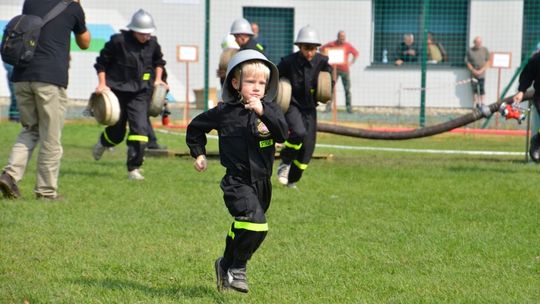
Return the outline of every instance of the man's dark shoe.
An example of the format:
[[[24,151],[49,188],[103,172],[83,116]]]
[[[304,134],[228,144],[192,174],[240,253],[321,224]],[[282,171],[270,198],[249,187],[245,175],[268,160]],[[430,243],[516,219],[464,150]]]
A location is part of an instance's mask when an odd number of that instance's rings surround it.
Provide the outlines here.
[[[237,269],[230,268],[227,273],[228,275],[228,282],[230,287],[235,290],[240,292],[247,293],[249,290],[247,279],[246,268],[235,268]]]
[[[230,288],[228,281],[227,271],[224,270],[221,265],[221,261],[223,260],[223,257],[219,257],[215,262],[216,281],[218,292],[222,292]]]
[[[57,195],[46,195],[38,193],[36,195],[36,199],[40,200],[53,201],[63,201],[64,199],[64,197],[60,195],[56,194]]]
[[[10,199],[16,199],[20,197],[21,195],[17,185],[16,184],[15,180],[8,174],[4,171],[0,176],[0,189],[2,192],[4,197]]]

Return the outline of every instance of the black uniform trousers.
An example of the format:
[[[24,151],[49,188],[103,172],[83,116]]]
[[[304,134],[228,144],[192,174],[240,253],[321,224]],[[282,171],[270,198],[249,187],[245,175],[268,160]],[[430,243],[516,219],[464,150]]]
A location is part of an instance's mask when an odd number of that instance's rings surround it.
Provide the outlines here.
[[[235,218],[233,222],[226,238],[226,242],[222,267],[225,269],[232,268],[243,268],[256,250],[260,247],[267,234],[268,226],[265,215],[270,205],[272,190],[270,179],[266,179],[251,183],[247,182],[240,177],[231,175],[225,175],[222,180],[220,186],[224,193],[223,197],[230,214]]]
[[[102,145],[108,147],[112,147],[121,143],[124,139],[126,132],[126,124],[129,123],[129,132],[127,140],[128,151],[127,154],[127,163],[128,171],[141,167],[143,162],[144,154],[144,150],[148,141],[148,109],[150,97],[150,90],[144,90],[136,93],[130,92],[124,92],[113,90],[119,101],[121,111],[119,120],[115,125],[107,127],[101,135],[100,140]]]
[[[284,144],[284,148],[281,150],[280,155],[282,162],[291,166],[288,178],[289,183],[293,183],[300,180],[312,157],[315,149],[316,139],[316,134],[317,116],[316,109],[300,109],[292,103],[285,115],[286,120],[289,127],[289,135],[287,140]]]

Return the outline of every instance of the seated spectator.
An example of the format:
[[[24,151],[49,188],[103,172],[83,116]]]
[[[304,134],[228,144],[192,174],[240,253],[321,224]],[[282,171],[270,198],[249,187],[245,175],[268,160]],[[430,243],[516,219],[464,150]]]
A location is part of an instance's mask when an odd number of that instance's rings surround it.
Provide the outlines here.
[[[435,40],[433,33],[429,32],[427,36],[427,43],[428,47],[427,51],[428,57],[428,63],[432,63],[436,64],[442,62],[447,62],[448,60],[446,51],[442,45]]]
[[[411,32],[403,36],[403,42],[400,43],[396,52],[396,57],[395,64],[399,66],[406,62],[417,62],[418,52],[414,43],[414,36]]]

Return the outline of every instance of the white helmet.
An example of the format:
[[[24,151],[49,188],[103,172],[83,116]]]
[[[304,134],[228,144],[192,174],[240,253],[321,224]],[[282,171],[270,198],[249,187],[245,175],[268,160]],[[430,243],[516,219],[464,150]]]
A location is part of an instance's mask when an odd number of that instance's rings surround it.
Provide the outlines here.
[[[132,17],[131,22],[127,26],[127,28],[135,32],[147,34],[154,32],[156,28],[152,17],[150,14],[142,9],[139,9]]]
[[[248,20],[247,20],[243,18],[240,18],[235,20],[231,26],[230,33],[231,34],[244,34],[253,36],[254,34],[251,28],[251,25]]]
[[[294,43],[294,44],[298,45],[299,44],[311,44],[320,46],[321,44],[317,31],[309,25],[307,25],[300,29],[300,30]]]
[[[235,39],[234,35],[230,34],[227,34],[223,39],[221,45],[222,50],[224,50],[228,48],[237,49],[241,48],[240,47],[235,40]]]
[[[233,56],[229,62],[224,83],[223,82],[222,95],[222,100],[226,103],[236,103],[236,99],[239,93],[232,86],[231,81],[234,76],[234,72],[237,67],[246,61],[257,60],[263,61],[267,65],[270,70],[270,75],[264,98],[262,100],[269,102],[273,102],[277,94],[279,77],[279,73],[277,67],[261,53],[252,49],[245,49],[247,50],[242,50]]]

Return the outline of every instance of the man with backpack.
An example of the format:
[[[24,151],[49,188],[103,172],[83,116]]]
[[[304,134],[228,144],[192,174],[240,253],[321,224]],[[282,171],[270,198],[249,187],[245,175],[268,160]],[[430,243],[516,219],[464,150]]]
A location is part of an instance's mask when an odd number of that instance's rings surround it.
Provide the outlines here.
[[[17,137],[16,142],[12,148],[8,162],[0,176],[0,187],[5,198],[17,198],[21,196],[17,184],[23,177],[29,159],[36,145],[40,145],[37,162],[37,176],[34,191],[37,199],[56,200],[61,198],[58,194],[58,178],[62,153],[61,137],[68,100],[66,93],[68,81],[68,73],[71,32],[75,34],[76,43],[82,49],[87,49],[90,44],[90,33],[87,31],[84,12],[78,0],[25,0],[22,12],[24,16],[31,15],[43,18],[62,1],[64,6],[58,15],[42,26],[33,57],[30,61],[22,65],[15,66],[12,80],[15,86],[15,92],[20,112],[20,121],[23,128]]]

